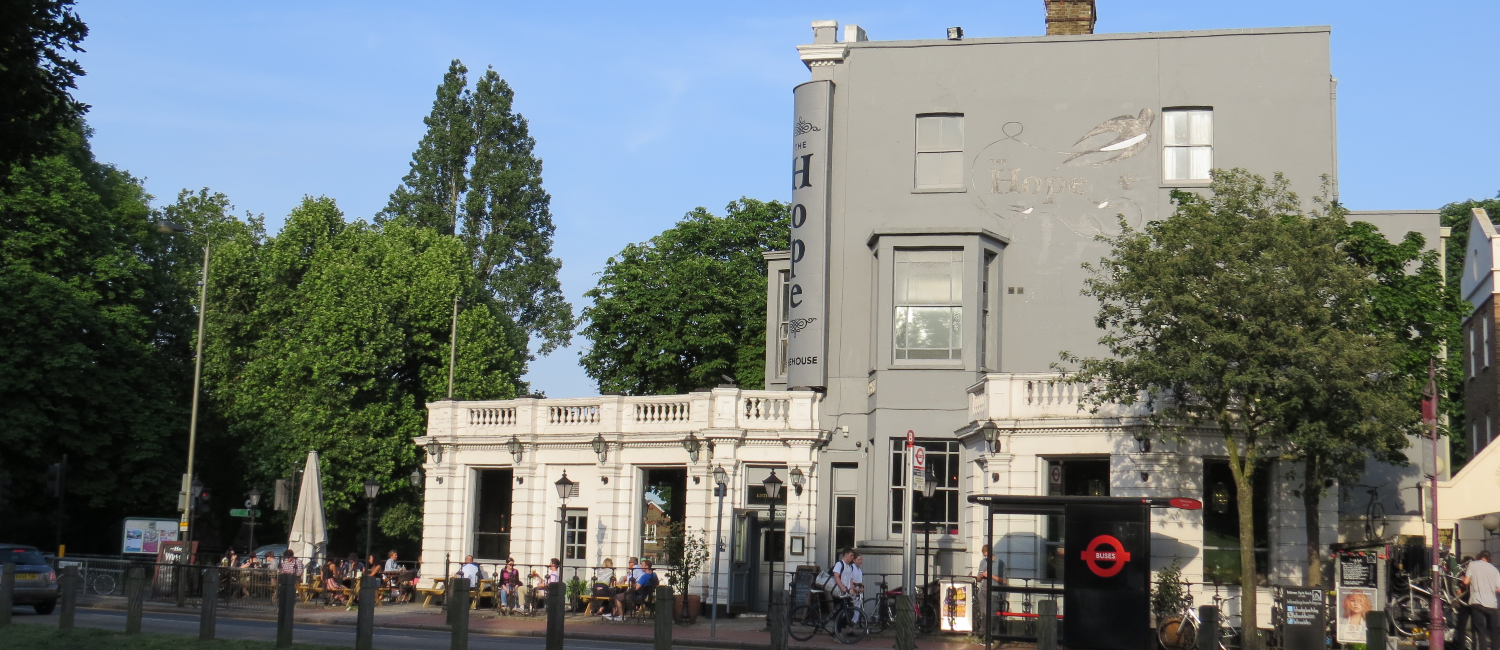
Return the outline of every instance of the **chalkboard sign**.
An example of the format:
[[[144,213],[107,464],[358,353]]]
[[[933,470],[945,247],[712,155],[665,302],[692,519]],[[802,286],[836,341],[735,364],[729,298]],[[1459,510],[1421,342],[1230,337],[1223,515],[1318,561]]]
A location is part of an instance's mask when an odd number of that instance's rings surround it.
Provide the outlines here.
[[[814,579],[821,570],[819,566],[801,565],[797,569],[793,579],[792,588],[792,600],[788,607],[789,608],[808,603]]]
[[[1339,560],[1339,586],[1346,587],[1378,588],[1379,570],[1379,559],[1372,555],[1340,555]]]
[[[1324,592],[1318,588],[1284,587],[1282,591],[1282,604],[1283,618],[1282,637],[1285,650],[1321,650],[1325,647],[1326,625],[1326,604]]]

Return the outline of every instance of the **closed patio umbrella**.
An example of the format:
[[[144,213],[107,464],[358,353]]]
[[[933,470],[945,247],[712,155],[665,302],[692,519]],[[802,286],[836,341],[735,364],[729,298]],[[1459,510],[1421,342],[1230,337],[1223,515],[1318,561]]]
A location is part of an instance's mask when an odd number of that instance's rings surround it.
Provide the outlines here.
[[[291,528],[288,546],[298,558],[313,558],[311,566],[316,566],[316,562],[323,557],[327,541],[327,530],[321,486],[321,480],[317,451],[310,451],[307,458],[296,510]]]

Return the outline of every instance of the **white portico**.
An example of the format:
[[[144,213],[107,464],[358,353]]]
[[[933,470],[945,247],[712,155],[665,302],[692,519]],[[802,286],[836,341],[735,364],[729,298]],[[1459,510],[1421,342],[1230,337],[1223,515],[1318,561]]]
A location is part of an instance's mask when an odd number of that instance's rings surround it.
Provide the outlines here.
[[[524,399],[470,402],[443,401],[429,404],[428,435],[415,441],[427,451],[422,566],[438,568],[472,553],[480,563],[503,562],[508,556],[521,565],[541,565],[559,556],[567,567],[624,566],[627,556],[664,558],[664,526],[684,521],[691,535],[704,530],[711,541],[716,531],[713,469],[722,466],[729,477],[722,536],[727,539],[734,528],[764,528],[770,506],[757,488],[773,470],[788,486],[776,504],[776,537],[753,540],[757,549],[772,540],[784,545],[786,536],[799,537],[803,557],[767,552],[781,563],[807,563],[821,543],[816,527],[816,452],[828,435],[817,427],[821,395],[808,391],[756,391],[725,387],[682,395],[630,397],[616,395],[576,399]],[[564,474],[577,484],[560,527],[557,482]],[[800,473],[806,486],[793,489],[792,470]],[[728,572],[736,559],[726,552],[723,565]],[[747,564],[762,558],[739,558]],[[739,568],[756,573],[753,565]]]

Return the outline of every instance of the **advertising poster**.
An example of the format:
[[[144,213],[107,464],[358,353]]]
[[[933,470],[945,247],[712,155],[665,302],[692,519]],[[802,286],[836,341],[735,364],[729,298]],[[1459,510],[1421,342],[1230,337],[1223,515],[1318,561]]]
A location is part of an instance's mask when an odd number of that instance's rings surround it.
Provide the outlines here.
[[[939,613],[940,629],[944,631],[967,632],[972,631],[972,619],[969,607],[974,593],[975,585],[967,582],[949,581],[940,581],[940,588],[941,605]]]
[[[1337,603],[1337,640],[1342,643],[1365,643],[1367,638],[1366,614],[1374,610],[1374,605],[1378,600],[1378,590],[1374,588],[1339,586],[1336,591]]]
[[[126,518],[124,522],[124,535],[122,552],[128,554],[142,554],[157,555],[163,543],[174,542],[178,540],[178,521],[173,519],[139,518]]]

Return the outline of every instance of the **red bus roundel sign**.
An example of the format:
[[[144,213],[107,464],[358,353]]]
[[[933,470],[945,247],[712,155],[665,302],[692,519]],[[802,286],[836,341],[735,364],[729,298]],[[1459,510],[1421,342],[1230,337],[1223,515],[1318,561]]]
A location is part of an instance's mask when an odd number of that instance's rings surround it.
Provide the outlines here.
[[[1120,572],[1131,558],[1130,553],[1126,551],[1123,543],[1113,536],[1105,534],[1097,536],[1090,542],[1082,553],[1082,558],[1092,573],[1100,577],[1108,578],[1114,576]],[[1101,566],[1101,562],[1111,565],[1107,567]]]

